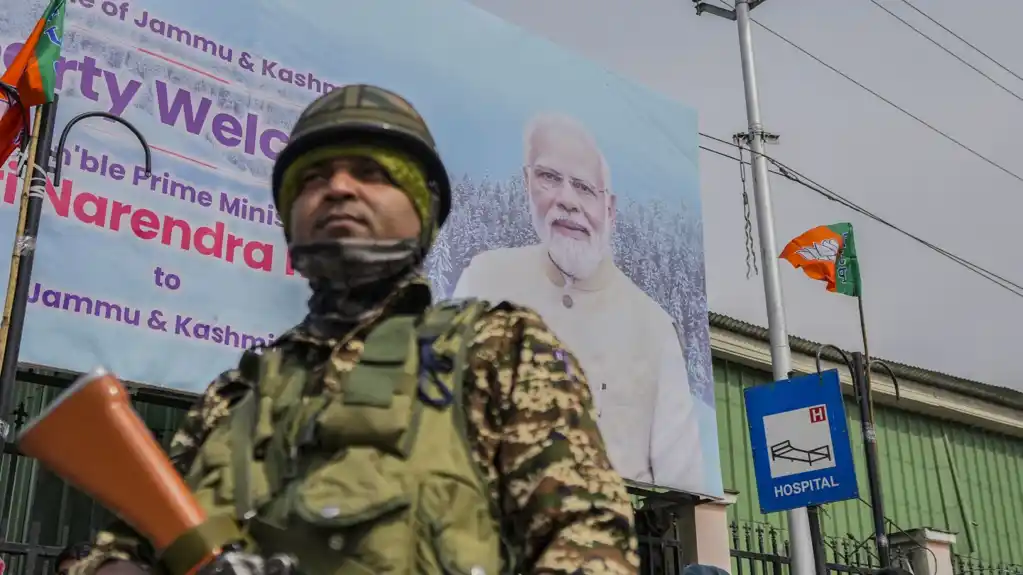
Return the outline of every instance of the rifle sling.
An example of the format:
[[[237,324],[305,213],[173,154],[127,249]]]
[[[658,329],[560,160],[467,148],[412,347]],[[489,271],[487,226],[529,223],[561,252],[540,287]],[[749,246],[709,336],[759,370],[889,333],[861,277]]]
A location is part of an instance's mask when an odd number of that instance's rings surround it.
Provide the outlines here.
[[[243,536],[233,518],[228,515],[219,515],[209,518],[198,526],[183,533],[166,549],[161,553],[160,561],[170,575],[184,575],[190,572],[203,561],[210,559],[226,545],[243,540]]]

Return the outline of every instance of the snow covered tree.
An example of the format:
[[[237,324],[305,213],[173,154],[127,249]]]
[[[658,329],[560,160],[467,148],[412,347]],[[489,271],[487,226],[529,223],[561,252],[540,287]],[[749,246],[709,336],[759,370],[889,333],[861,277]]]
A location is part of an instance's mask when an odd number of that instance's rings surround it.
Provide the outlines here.
[[[611,237],[614,260],[618,268],[670,315],[684,347],[690,384],[694,394],[713,407],[713,379],[709,340],[702,225],[698,212],[676,199],[658,199],[639,202],[619,194],[615,226]],[[523,177],[518,175],[498,182],[487,178],[476,182],[466,175],[453,183],[454,209],[429,260],[430,279],[437,291],[447,294],[452,291],[461,273],[475,255],[488,250],[537,244],[539,240],[533,227]]]

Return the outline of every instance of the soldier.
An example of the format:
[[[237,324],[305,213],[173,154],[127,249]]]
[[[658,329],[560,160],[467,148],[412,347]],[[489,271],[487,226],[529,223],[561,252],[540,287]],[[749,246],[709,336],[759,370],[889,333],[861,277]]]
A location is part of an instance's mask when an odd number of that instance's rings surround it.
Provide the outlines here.
[[[250,539],[245,550],[264,557],[282,552],[295,557],[301,573],[489,574],[508,573],[636,573],[639,565],[632,511],[623,480],[609,463],[584,375],[577,362],[535,312],[516,305],[470,300],[434,305],[421,266],[451,207],[450,182],[424,121],[406,100],[378,87],[353,84],[320,97],[302,113],[273,170],[273,196],[282,218],[293,268],[308,280],[313,292],[306,320],[269,345],[244,354],[238,366],[214,380],[172,441],[170,457],[210,515],[231,514]],[[122,526],[99,535],[94,553],[74,570],[76,575],[100,572],[111,558],[153,563],[152,553]]]

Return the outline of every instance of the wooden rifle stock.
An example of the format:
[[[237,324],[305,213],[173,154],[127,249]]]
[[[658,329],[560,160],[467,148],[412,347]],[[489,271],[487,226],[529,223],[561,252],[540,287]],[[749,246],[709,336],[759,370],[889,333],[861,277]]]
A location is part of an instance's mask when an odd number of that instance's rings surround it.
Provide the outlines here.
[[[150,432],[131,405],[127,391],[116,377],[101,368],[81,377],[23,429],[17,440],[19,450],[43,463],[50,470],[90,496],[115,513],[150,541],[174,574],[179,575],[195,571],[219,553],[221,547],[234,541],[215,541],[225,530],[222,524],[211,530],[207,516]],[[232,524],[226,531],[240,539],[237,528]],[[183,550],[175,559],[167,550]]]

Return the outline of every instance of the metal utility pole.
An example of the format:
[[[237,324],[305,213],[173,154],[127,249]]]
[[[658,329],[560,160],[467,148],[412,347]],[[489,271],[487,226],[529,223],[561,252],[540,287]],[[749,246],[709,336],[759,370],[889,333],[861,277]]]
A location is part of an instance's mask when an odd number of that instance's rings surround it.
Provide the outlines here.
[[[698,16],[704,12],[737,22],[749,133],[756,213],[759,235],[769,329],[773,374],[775,381],[789,378],[791,370],[791,359],[780,278],[768,173],[768,164],[763,152],[767,135],[762,126],[752,40],[750,11],[764,0],[736,0],[734,10],[729,10],[694,0]],[[807,508],[789,510],[787,514],[790,542],[790,566],[792,575],[814,575],[816,568]]]
[[[853,352],[852,357],[852,375],[858,400],[866,463],[876,544],[881,567],[891,566],[890,547],[886,527],[886,523],[878,460],[877,442],[873,419],[868,376],[869,362],[861,352]]]

